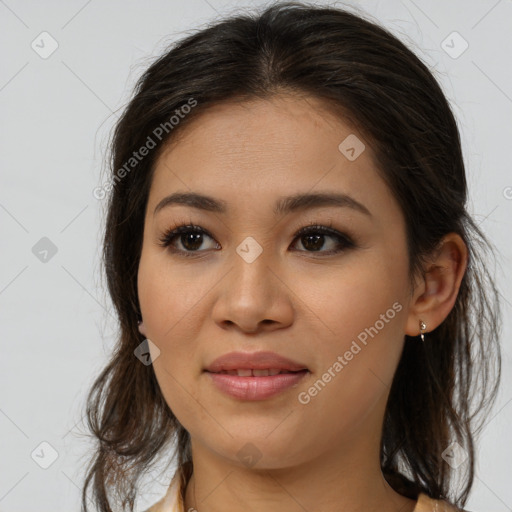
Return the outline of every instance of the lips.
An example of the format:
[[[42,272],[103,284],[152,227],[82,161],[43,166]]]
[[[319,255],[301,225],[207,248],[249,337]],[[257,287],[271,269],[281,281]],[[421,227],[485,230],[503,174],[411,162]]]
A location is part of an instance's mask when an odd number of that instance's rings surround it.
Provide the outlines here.
[[[295,373],[288,370],[282,370],[275,368],[270,369],[242,369],[230,370],[228,371],[224,370],[220,372],[214,372],[212,373],[235,375],[241,377],[257,377],[272,376],[280,374],[291,373]]]
[[[226,395],[239,400],[250,401],[266,400],[278,395],[291,388],[297,387],[309,372],[306,366],[301,363],[272,352],[258,352],[254,353],[232,352],[216,359],[205,368],[204,372],[217,389]]]
[[[306,365],[280,355],[274,352],[266,351],[252,353],[236,352],[232,352],[219,357],[206,367],[205,370],[211,373],[227,373],[231,375],[235,375],[248,377],[253,376],[255,377],[260,376],[276,375],[282,373],[289,373],[302,371],[307,369]]]

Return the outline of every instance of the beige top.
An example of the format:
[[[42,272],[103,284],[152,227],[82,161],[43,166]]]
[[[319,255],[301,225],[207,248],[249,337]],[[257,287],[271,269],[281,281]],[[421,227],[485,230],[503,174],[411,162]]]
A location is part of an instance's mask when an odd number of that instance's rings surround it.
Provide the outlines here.
[[[147,510],[147,512],[186,512],[185,509],[184,504],[181,498],[178,472],[176,472],[173,478],[166,494],[160,501]],[[434,500],[430,498],[424,493],[420,493],[415,507],[413,512],[465,512],[461,509],[459,509],[447,503],[446,501]]]

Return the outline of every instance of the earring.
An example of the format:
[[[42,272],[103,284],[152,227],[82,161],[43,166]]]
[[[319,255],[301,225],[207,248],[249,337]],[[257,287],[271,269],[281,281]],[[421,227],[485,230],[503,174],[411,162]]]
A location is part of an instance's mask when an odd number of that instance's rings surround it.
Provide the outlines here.
[[[139,320],[141,321],[138,321],[138,329],[141,334],[145,336],[146,336],[146,331],[145,326],[143,322],[143,320]]]
[[[420,336],[423,343],[425,341],[424,336],[424,332],[427,326],[426,325],[421,319],[419,322]]]

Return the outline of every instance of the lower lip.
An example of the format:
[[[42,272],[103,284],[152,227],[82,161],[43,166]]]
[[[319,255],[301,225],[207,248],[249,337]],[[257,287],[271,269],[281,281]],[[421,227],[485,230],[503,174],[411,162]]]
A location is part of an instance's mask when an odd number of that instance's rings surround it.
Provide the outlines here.
[[[307,369],[299,372],[279,374],[271,376],[254,377],[242,377],[234,375],[206,372],[210,377],[219,390],[235,398],[246,400],[263,400],[276,395],[291,387],[296,387],[308,372]]]

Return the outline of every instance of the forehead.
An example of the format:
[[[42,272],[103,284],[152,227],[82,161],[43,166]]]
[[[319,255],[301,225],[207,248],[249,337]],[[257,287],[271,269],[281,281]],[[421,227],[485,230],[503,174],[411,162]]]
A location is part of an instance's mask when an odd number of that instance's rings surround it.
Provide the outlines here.
[[[270,172],[278,166],[284,167],[285,163],[318,168],[326,161],[338,160],[342,155],[339,150],[339,144],[355,131],[345,119],[335,116],[325,103],[315,98],[290,95],[281,95],[263,100],[255,100],[238,103],[226,102],[210,107],[203,112],[179,133],[176,142],[171,141],[167,148],[167,153],[173,153],[172,159],[177,160],[183,157],[198,159],[207,155],[208,163],[221,162],[226,165],[233,163],[248,170],[254,170],[259,167]],[[371,148],[367,147],[366,155],[361,155],[364,161],[370,161]]]
[[[269,198],[318,190],[348,193],[359,201],[374,203],[378,199],[392,202],[388,188],[378,174],[371,146],[347,121],[330,111],[325,103],[315,98],[284,95],[266,99],[240,103],[228,102],[210,107],[183,128],[178,137],[167,146],[156,163],[150,195],[150,205],[154,206],[166,195],[178,190],[199,192],[223,199],[229,204],[236,202],[242,203],[252,198],[261,198],[261,205]]]

